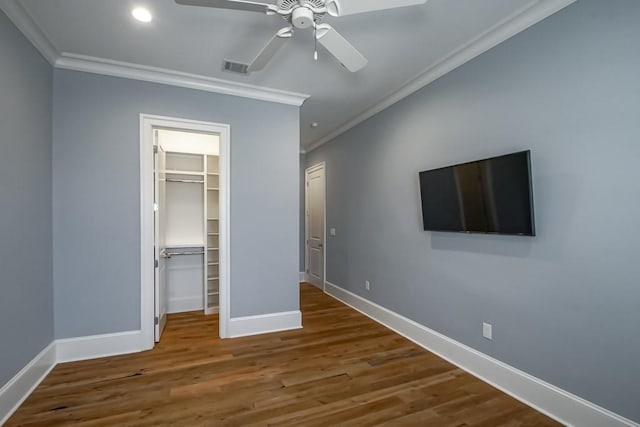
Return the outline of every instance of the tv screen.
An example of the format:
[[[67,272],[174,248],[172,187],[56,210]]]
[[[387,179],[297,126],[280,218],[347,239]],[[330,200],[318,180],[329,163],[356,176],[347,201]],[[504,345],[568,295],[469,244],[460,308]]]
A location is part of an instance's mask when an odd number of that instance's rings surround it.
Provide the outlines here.
[[[476,233],[489,233],[535,236],[530,161],[530,150],[487,159],[420,172],[419,176],[424,230]]]

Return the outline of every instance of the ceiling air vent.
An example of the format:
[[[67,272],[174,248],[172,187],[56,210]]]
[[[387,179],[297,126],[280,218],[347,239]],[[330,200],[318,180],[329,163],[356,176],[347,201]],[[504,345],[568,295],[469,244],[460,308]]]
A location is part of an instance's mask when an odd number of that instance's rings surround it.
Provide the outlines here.
[[[247,64],[231,61],[227,60],[223,60],[223,70],[226,71],[242,74],[248,74],[249,70],[248,69],[249,65]]]

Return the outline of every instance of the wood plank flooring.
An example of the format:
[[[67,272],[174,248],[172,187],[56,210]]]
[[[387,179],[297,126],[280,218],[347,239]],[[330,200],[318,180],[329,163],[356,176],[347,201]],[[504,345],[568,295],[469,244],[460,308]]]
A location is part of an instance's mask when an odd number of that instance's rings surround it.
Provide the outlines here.
[[[528,426],[551,426],[557,423],[457,368],[328,296],[310,285],[302,285],[301,290],[304,329],[260,336],[223,340],[217,338],[217,317],[191,313],[171,315],[161,342],[153,350],[141,353],[58,365],[8,422],[6,426],[166,426],[257,426],[272,425],[295,426]]]

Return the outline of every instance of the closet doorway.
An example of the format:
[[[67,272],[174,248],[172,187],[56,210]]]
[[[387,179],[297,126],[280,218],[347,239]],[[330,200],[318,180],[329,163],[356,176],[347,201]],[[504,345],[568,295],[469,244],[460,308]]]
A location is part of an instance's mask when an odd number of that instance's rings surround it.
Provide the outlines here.
[[[169,313],[201,311],[206,315],[219,315],[220,330],[210,332],[226,339],[229,314],[229,175],[229,127],[225,125],[154,116],[141,115],[141,325],[144,349],[152,348],[160,339]]]

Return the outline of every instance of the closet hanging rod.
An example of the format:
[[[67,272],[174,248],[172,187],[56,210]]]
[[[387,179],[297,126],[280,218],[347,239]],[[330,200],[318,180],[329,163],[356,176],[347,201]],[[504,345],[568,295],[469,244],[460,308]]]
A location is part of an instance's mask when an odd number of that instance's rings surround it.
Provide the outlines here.
[[[170,258],[174,256],[197,255],[204,255],[204,251],[187,251],[183,252],[166,252],[163,257]]]
[[[179,179],[167,178],[166,181],[169,182],[188,183],[195,183],[204,184],[204,181],[200,180],[189,180]]]

